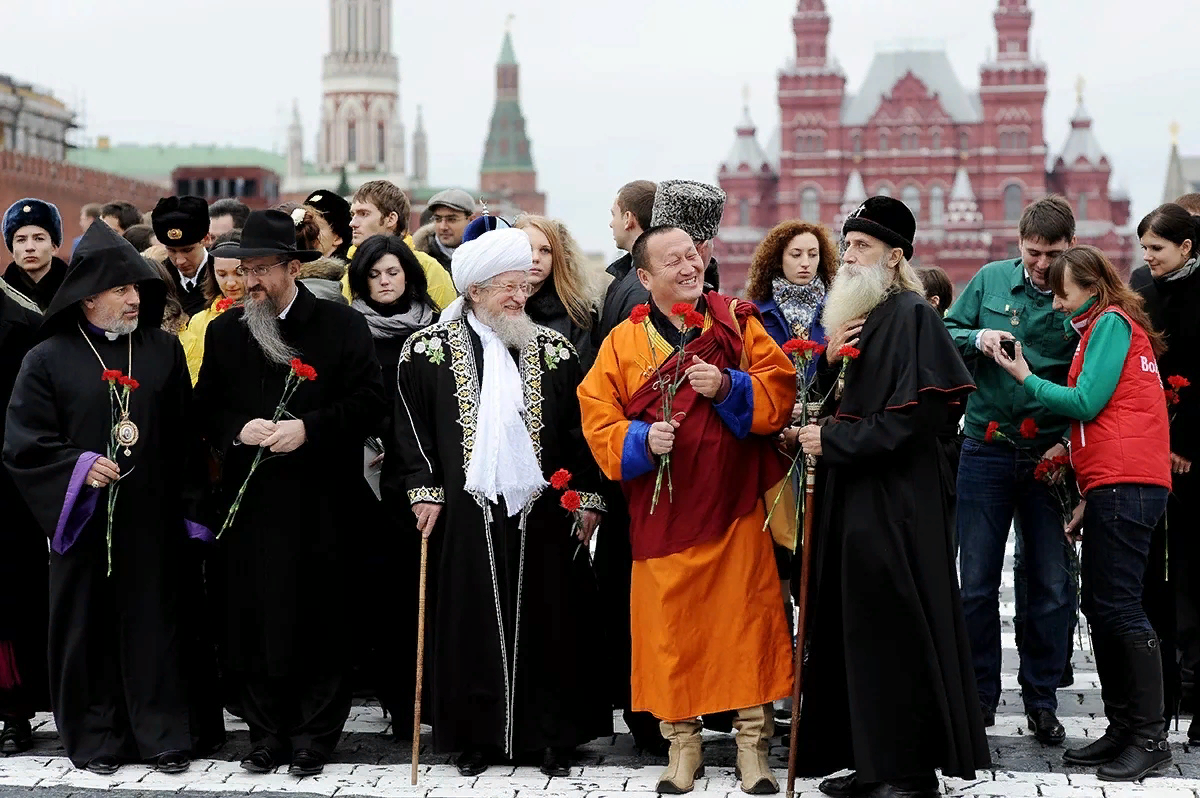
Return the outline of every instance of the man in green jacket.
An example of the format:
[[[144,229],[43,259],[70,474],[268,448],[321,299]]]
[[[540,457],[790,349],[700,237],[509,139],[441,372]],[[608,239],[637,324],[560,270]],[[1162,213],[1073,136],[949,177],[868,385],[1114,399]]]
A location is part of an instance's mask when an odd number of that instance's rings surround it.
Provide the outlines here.
[[[1054,310],[1047,275],[1051,261],[1074,243],[1075,222],[1070,205],[1060,196],[1048,196],[1026,207],[1018,224],[1020,257],[986,264],[975,276],[944,319],[957,346],[974,371],[977,389],[968,399],[963,447],[959,466],[957,526],[962,600],[985,725],[992,726],[1000,693],[1001,658],[999,592],[1006,540],[1015,515],[1026,585],[1024,631],[1019,647],[1019,679],[1029,727],[1043,744],[1058,745],[1065,739],[1065,730],[1056,717],[1056,691],[1068,661],[1073,606],[1062,520],[1052,495],[1033,476],[1036,459],[1067,453],[1063,441],[1069,420],[1043,408],[995,362],[1003,341],[1020,341],[1034,375],[1064,385],[1078,337],[1064,325],[1065,316]],[[1003,437],[988,433],[993,421]]]

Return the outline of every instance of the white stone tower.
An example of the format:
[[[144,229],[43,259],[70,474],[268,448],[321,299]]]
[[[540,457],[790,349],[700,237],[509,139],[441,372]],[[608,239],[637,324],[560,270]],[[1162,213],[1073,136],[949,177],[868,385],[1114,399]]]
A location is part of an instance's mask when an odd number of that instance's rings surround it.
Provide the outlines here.
[[[405,173],[405,131],[401,121],[398,60],[391,50],[392,34],[392,0],[330,0],[330,49],[324,60],[322,81],[323,97],[316,163],[322,172],[336,172],[344,165],[349,173],[368,170],[392,179]]]
[[[427,135],[423,125],[422,108],[418,105],[413,141],[412,183],[416,186],[424,186],[428,179],[428,148]]]

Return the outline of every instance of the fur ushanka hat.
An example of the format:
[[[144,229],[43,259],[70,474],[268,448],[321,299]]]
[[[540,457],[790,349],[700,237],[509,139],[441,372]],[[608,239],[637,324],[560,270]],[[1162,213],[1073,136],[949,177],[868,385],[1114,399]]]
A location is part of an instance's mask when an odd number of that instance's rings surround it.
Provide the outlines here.
[[[668,180],[658,183],[652,211],[651,226],[670,225],[682,229],[695,241],[700,242],[716,238],[726,202],[726,193],[716,186],[689,180]]]
[[[11,252],[13,238],[17,230],[25,226],[37,226],[47,231],[55,248],[62,244],[62,220],[59,210],[54,204],[35,198],[26,198],[17,201],[4,212],[2,227],[4,241],[7,249]]]

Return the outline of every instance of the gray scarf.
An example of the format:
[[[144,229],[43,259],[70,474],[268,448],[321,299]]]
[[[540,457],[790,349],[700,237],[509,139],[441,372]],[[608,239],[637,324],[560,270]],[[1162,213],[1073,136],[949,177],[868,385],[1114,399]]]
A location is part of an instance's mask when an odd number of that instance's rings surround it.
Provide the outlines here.
[[[1186,262],[1182,267],[1160,278],[1161,282],[1170,282],[1184,279],[1192,275],[1200,264],[1200,258],[1194,257]]]
[[[432,237],[434,243],[441,252],[449,258],[453,259],[453,255],[457,247],[448,247],[442,243],[435,233]]]
[[[789,334],[795,337],[807,338],[810,334],[826,294],[826,286],[821,277],[817,274],[808,285],[802,286],[794,284],[779,276],[772,279],[772,296],[783,314],[789,326]]]
[[[384,316],[373,309],[361,299],[355,299],[350,306],[364,316],[373,337],[384,339],[406,335],[430,325],[433,320],[433,310],[428,305],[413,303],[407,311],[390,316]]]

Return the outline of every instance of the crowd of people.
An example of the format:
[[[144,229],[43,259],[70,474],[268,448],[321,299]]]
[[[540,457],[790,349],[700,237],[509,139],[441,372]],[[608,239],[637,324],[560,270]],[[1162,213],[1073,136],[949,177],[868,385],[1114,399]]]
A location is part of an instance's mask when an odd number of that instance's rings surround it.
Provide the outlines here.
[[[818,222],[784,221],[755,251],[743,299],[722,293],[714,244],[726,203],[723,191],[700,182],[635,180],[618,190],[609,225],[623,255],[601,276],[589,271],[570,230],[555,218],[490,216],[462,189],[435,194],[412,236],[407,195],[388,181],[365,182],[349,202],[331,190],[253,213],[238,201],[166,196],[145,216],[123,201],[85,207],[65,262],[63,218],[51,202],[23,198],[3,214],[3,242],[13,257],[0,283],[0,395],[5,411],[0,492],[7,517],[0,539],[0,751],[19,754],[35,745],[30,718],[49,708],[70,762],[101,775],[138,762],[175,774],[226,744],[224,710],[245,719],[251,733],[243,769],[317,775],[335,753],[355,695],[376,697],[401,741],[421,722],[467,777],[507,761],[566,776],[577,747],[613,732],[615,708],[646,755],[667,759],[656,791],[686,794],[704,772],[703,729],[736,733],[736,779],[749,795],[779,792],[767,755],[800,675],[795,771],[836,797],[921,798],[938,794],[937,772],[968,779],[991,763],[986,735],[1000,700],[999,586],[1009,528],[1016,530],[1017,642],[1028,727],[1045,746],[1064,744],[1055,691],[1069,682],[1078,608],[1087,620],[1109,726],[1104,736],[1062,756],[1110,781],[1136,781],[1172,762],[1166,726],[1200,697],[1192,686],[1200,663],[1200,552],[1190,534],[1192,463],[1200,454],[1200,408],[1189,389],[1200,373],[1189,354],[1200,335],[1200,195],[1160,206],[1138,225],[1145,262],[1127,285],[1101,250],[1076,244],[1071,206],[1055,195],[1031,203],[1019,221],[1019,256],[984,265],[958,296],[943,270],[913,268],[917,220],[901,201],[871,196],[834,232]],[[426,613],[423,668],[418,665],[418,611]]]

